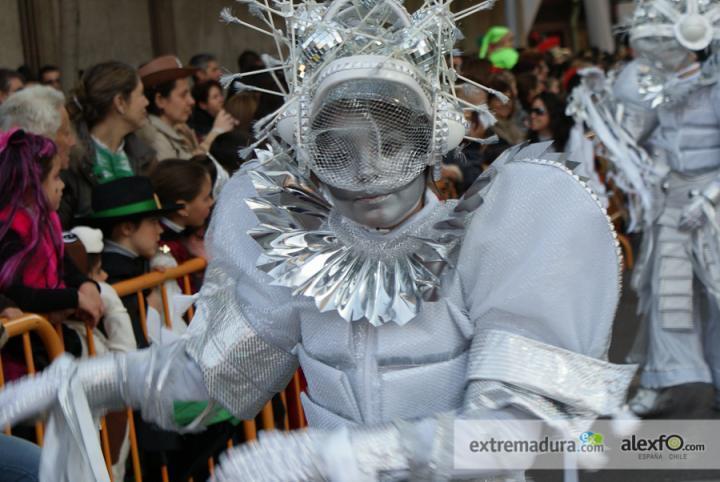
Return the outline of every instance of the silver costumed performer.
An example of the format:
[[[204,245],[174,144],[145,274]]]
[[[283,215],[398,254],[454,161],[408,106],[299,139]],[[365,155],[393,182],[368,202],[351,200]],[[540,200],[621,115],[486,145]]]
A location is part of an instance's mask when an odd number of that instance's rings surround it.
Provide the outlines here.
[[[452,47],[459,34],[454,21],[491,5],[487,1],[452,14],[447,3],[427,2],[412,16],[396,1],[340,0],[330,3],[248,2],[265,27],[253,27],[273,36],[286,60],[266,59],[268,73],[283,72],[289,86],[285,106],[256,125],[259,141],[268,143],[224,188],[213,217],[208,244],[212,257],[192,324],[179,343],[78,363],[62,357],[40,376],[13,384],[0,393],[0,425],[49,409],[50,421],[42,468],[43,480],[107,480],[90,416],[126,404],[141,409],[145,418],[176,431],[171,407],[176,400],[212,400],[207,412],[182,430],[197,430],[222,405],[240,419],[253,418],[272,395],[284,388],[299,365],[309,382],[302,402],[311,428],[303,432],[273,433],[228,452],[215,475],[218,481],[449,479],[461,476],[523,480],[523,466],[458,474],[453,468],[453,422],[458,419],[504,420],[501,436],[537,437],[519,420],[544,420],[553,428],[620,412],[635,367],[610,364],[606,358],[620,287],[618,245],[607,215],[587,186],[567,168],[561,154],[544,154],[549,144],[514,147],[501,156],[460,201],[440,202],[427,186],[443,155],[458,146],[465,135],[462,108],[485,109],[460,103],[453,94]],[[240,73],[226,80],[247,89]],[[286,33],[278,29],[277,17],[286,20]],[[225,11],[224,20],[245,24]]]
[[[634,361],[642,362],[641,387],[630,405],[635,413],[646,416],[668,407],[669,399],[663,388],[693,382],[715,383],[716,404],[720,405],[720,316],[718,309],[720,291],[720,232],[716,207],[720,199],[720,90],[718,61],[720,36],[720,0],[645,0],[637,3],[630,30],[630,40],[637,57],[603,87],[589,80],[573,94],[572,113],[584,120],[599,134],[618,170],[620,185],[632,195],[634,225],[643,229],[643,242],[632,282],[640,298],[639,311],[645,316],[633,352]]]

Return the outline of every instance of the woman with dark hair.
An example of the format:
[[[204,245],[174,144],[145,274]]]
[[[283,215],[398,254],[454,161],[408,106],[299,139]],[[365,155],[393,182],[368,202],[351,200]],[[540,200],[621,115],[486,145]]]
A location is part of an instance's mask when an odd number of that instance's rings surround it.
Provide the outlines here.
[[[548,141],[553,140],[552,150],[566,153],[569,159],[579,164],[574,170],[575,174],[587,179],[589,185],[603,205],[607,205],[606,189],[599,177],[595,168],[595,155],[593,143],[586,138],[582,124],[576,124],[573,119],[566,115],[566,102],[559,96],[549,92],[544,92],[536,97],[532,102],[530,112],[529,125],[530,129],[529,138],[530,142]]]
[[[222,85],[217,81],[209,80],[195,85],[192,90],[192,96],[195,102],[194,108],[188,123],[190,127],[195,133],[198,139],[202,140],[209,134],[213,127],[214,122],[218,115],[223,111],[225,100]]]
[[[558,152],[564,151],[568,142],[573,124],[572,119],[565,114],[566,106],[565,102],[558,96],[549,92],[543,92],[535,97],[532,101],[529,113],[529,132],[528,139],[532,142],[553,141],[553,149]]]
[[[224,106],[237,122],[234,129],[217,137],[211,148],[210,153],[221,165],[231,175],[239,169],[244,160],[239,154],[240,149],[248,147],[253,141],[252,125],[260,104],[260,94],[252,92],[239,92],[229,98]]]
[[[196,69],[183,67],[179,60],[173,56],[164,56],[152,60],[138,69],[145,88],[145,95],[148,101],[149,121],[138,134],[156,151],[158,161],[169,159],[189,159],[195,155],[206,154],[217,136],[232,129],[234,125],[234,119],[222,109],[215,118],[211,129],[201,144],[187,123],[191,115],[195,101],[191,95],[189,79]]]
[[[71,153],[70,168],[62,173],[66,187],[59,212],[64,229],[72,228],[74,218],[88,215],[91,211],[91,192],[95,185],[149,170],[154,160],[154,152],[133,135],[146,121],[146,111],[147,101],[143,94],[143,85],[135,69],[121,62],[111,61],[93,66],[86,71],[71,95],[67,108],[78,137],[78,145]]]

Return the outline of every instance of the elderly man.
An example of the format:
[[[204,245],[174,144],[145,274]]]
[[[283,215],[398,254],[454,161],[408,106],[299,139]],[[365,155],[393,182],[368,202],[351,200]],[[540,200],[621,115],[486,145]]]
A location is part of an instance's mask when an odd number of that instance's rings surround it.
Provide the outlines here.
[[[76,142],[75,136],[71,130],[69,116],[65,107],[65,99],[63,94],[52,87],[44,86],[31,86],[10,96],[0,107],[0,130],[7,130],[12,127],[20,127],[30,132],[50,138],[56,143],[58,155],[62,161],[63,169],[67,169],[69,164],[69,152]]]

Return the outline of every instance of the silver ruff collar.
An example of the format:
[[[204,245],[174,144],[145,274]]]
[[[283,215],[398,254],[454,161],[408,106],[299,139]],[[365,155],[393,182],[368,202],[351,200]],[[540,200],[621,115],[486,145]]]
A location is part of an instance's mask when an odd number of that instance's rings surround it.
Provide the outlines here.
[[[322,196],[314,182],[302,175],[287,155],[257,150],[257,157],[263,164],[263,170],[253,170],[249,173],[258,196],[245,200],[260,222],[248,232],[263,250],[257,262],[257,267],[274,278],[272,284],[291,288],[294,295],[303,295],[313,298],[318,309],[323,312],[336,310],[348,322],[365,318],[376,327],[390,321],[403,325],[418,315],[422,302],[437,299],[442,273],[450,265],[464,232],[464,221],[447,222],[459,215],[452,210],[456,203],[440,203],[423,218],[396,231],[383,235],[371,231],[339,215]]]

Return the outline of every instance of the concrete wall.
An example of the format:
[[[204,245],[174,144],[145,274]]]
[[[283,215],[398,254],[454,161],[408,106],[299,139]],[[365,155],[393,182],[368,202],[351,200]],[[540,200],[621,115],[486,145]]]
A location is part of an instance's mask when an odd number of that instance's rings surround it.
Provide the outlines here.
[[[480,40],[485,33],[491,26],[498,25],[507,25],[505,13],[505,0],[498,0],[492,9],[479,12],[460,20],[458,24],[465,38],[458,43],[457,48],[461,49],[464,53],[469,54],[476,53],[479,49]],[[478,3],[478,0],[457,0],[453,3],[452,10],[455,12],[462,10]]]
[[[16,68],[23,64],[24,58],[23,59],[22,41],[17,0],[0,0],[0,41],[0,67]]]
[[[153,54],[151,40],[149,11],[146,0],[121,0],[123,2],[90,0],[78,0],[79,6],[79,45],[77,62],[80,69],[84,69],[97,63],[107,60],[121,60],[130,64],[136,66],[152,58]]]
[[[237,56],[244,50],[249,49],[277,56],[275,44],[271,38],[241,26],[224,24],[219,21],[219,12],[225,7],[232,7],[235,15],[255,25],[265,27],[247,12],[247,8],[232,0],[164,0],[164,4],[150,4],[159,0],[42,0],[22,0],[32,3],[36,13],[33,22],[37,36],[37,50],[38,64],[57,64],[65,67],[64,78],[67,89],[74,84],[76,73],[98,62],[110,59],[121,60],[136,66],[156,55],[174,53],[185,63],[196,53],[209,52],[218,56],[222,66],[233,72],[237,70]],[[0,65],[16,67],[24,62],[17,0],[0,0]],[[482,12],[461,21],[460,26],[466,37],[458,47],[469,53],[477,51],[477,39],[492,25],[505,23],[504,0],[499,0],[493,10]],[[151,5],[161,5],[159,14],[155,12],[155,25],[164,21],[169,22],[160,34],[163,42],[157,43],[158,31],[152,32]],[[457,10],[473,5],[477,0],[456,0],[453,8]],[[405,0],[411,13],[419,6],[421,0]],[[165,4],[169,12],[165,15]]]
[[[246,49],[254,50],[260,53],[268,53],[277,57],[275,44],[272,38],[238,25],[227,25],[219,21],[220,11],[225,7],[233,7],[233,12],[237,17],[256,25],[268,29],[257,20],[249,14],[246,7],[229,0],[173,0],[177,54],[183,62],[187,63],[192,55],[203,52],[209,52],[218,56],[221,66],[232,72],[237,72],[237,56]],[[284,22],[277,26],[284,28]]]

